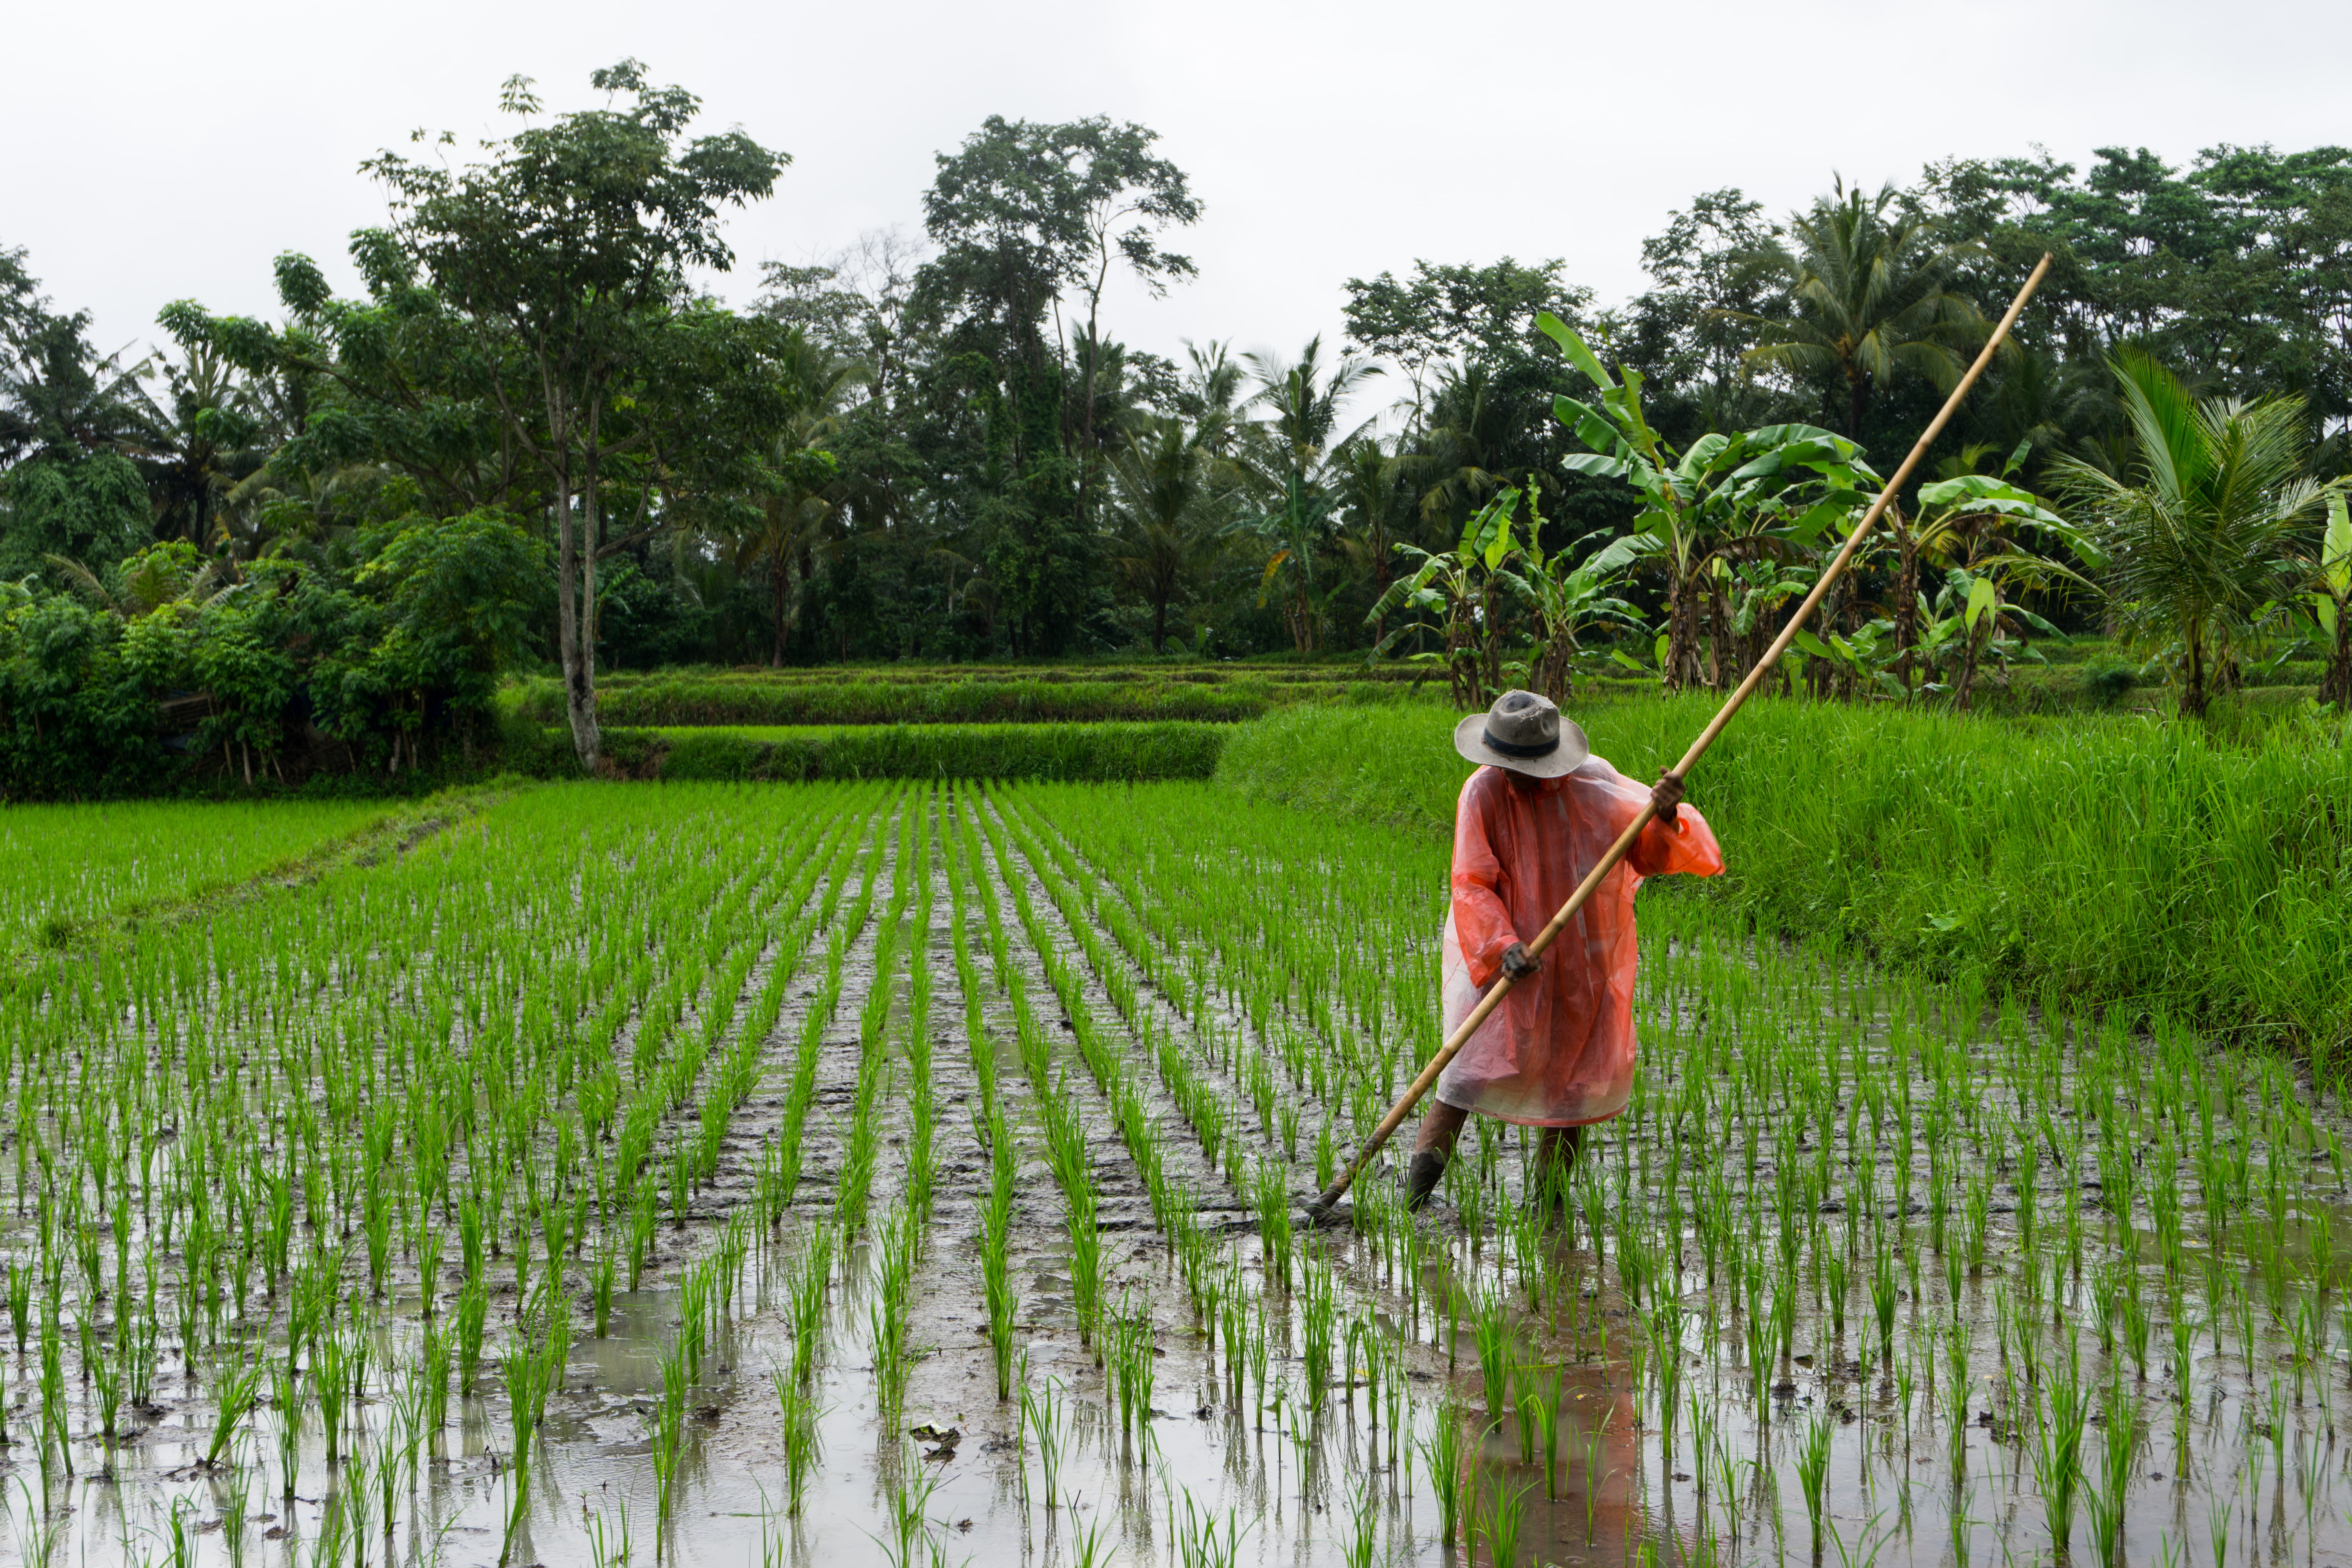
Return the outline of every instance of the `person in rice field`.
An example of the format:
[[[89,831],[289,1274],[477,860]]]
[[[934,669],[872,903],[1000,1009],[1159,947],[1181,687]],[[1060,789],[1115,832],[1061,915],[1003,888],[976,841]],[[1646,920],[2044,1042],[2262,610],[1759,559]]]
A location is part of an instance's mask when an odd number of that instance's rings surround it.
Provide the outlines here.
[[[1433,1194],[1471,1112],[1542,1130],[1538,1179],[1549,1187],[1572,1166],[1585,1127],[1618,1115],[1627,1104],[1637,1051],[1632,1005],[1636,965],[1635,893],[1644,878],[1669,873],[1716,875],[1725,867],[1717,838],[1670,773],[1646,790],[1591,752],[1585,733],[1541,695],[1514,689],[1456,726],[1455,749],[1477,766],[1460,791],[1451,870],[1451,905],[1443,938],[1443,1006],[1447,1035],[1465,1018],[1498,976],[1511,976],[1514,987],[1441,1075],[1421,1124],[1408,1178],[1408,1201],[1417,1208]],[[1527,948],[1647,801],[1657,809],[1629,851],[1538,961]]]

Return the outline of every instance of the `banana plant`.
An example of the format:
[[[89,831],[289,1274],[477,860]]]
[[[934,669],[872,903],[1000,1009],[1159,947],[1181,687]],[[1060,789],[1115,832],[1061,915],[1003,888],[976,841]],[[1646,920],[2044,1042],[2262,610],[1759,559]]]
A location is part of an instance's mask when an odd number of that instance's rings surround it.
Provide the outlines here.
[[[1661,679],[1670,691],[1706,682],[1698,645],[1701,598],[1710,583],[1706,568],[1719,555],[1737,562],[1810,550],[1827,530],[1860,510],[1880,483],[1852,440],[1810,425],[1783,424],[1730,435],[1710,432],[1679,452],[1650,427],[1641,405],[1641,374],[1622,365],[1613,376],[1578,333],[1548,311],[1537,322],[1595,388],[1593,403],[1557,395],[1553,410],[1590,451],[1563,458],[1563,469],[1625,482],[1643,500],[1630,533],[1585,563],[1602,576],[1633,565],[1664,572],[1667,584],[1667,623]],[[1727,603],[1709,596],[1718,684],[1736,679],[1728,661],[1730,615]]]
[[[1519,570],[1505,564],[1493,569],[1528,609],[1532,621],[1526,667],[1527,687],[1565,706],[1572,695],[1572,664],[1582,648],[1580,639],[1599,628],[1612,626],[1638,629],[1644,624],[1635,607],[1612,595],[1614,574],[1596,569],[1591,563],[1571,566],[1568,552],[1574,542],[1547,553],[1541,543],[1540,486],[1531,481],[1528,488],[1526,539],[1515,552]]]
[[[1365,618],[1375,625],[1392,616],[1405,617],[1374,645],[1370,658],[1376,662],[1407,639],[1420,640],[1433,619],[1444,642],[1440,649],[1413,653],[1409,659],[1443,666],[1455,707],[1465,711],[1487,706],[1500,682],[1502,660],[1502,627],[1496,600],[1497,590],[1507,584],[1498,571],[1517,552],[1513,521],[1522,492],[1516,487],[1503,489],[1467,519],[1454,548],[1435,553],[1401,541],[1395,552],[1418,563],[1410,573],[1392,581]]]
[[[2004,637],[2029,629],[2064,640],[2050,622],[2012,601],[2020,591],[2097,591],[2090,580],[2057,554],[2029,549],[2023,542],[2028,530],[2058,542],[2085,572],[2104,565],[2102,554],[2087,535],[2048,508],[2039,498],[1999,477],[1963,475],[1923,486],[1919,493],[1922,510],[1915,533],[1917,557],[1947,567],[1948,585],[1938,602],[1959,595],[1950,613],[1960,616],[1959,670],[1948,686],[1932,679],[1940,660],[1927,651],[1924,626],[1919,636],[1932,688],[1951,692],[1956,709],[1967,710],[1979,660],[1989,653],[2006,664],[2014,657],[2028,657],[2021,640],[2011,649]],[[1911,674],[1908,658],[1898,673],[1907,691]],[[1911,602],[1925,608],[1924,595]]]
[[[2313,591],[2308,596],[2312,610],[2330,650],[2319,693],[2321,700],[2344,708],[2352,707],[2352,521],[2344,494],[2339,489],[2327,497],[2328,518]]]

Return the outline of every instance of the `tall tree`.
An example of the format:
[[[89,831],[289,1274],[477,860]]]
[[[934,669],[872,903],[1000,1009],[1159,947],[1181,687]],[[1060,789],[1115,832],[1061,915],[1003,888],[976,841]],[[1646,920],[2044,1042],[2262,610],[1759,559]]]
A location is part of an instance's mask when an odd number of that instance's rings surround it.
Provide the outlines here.
[[[1103,295],[1114,272],[1123,271],[1154,294],[1196,270],[1189,258],[1162,247],[1161,233],[1194,223],[1202,210],[1181,169],[1155,153],[1156,132],[1099,116],[1055,125],[990,117],[953,154],[942,153],[925,203],[926,229],[938,252],[915,276],[917,313],[945,327],[948,355],[976,354],[981,360],[946,366],[942,378],[970,406],[969,437],[987,455],[971,510],[984,537],[977,545],[1021,651],[1057,652],[1087,613],[1094,480],[1112,448],[1100,427],[1103,384],[1116,377],[1099,318]],[[983,392],[975,374],[984,363],[992,384]]]
[[[688,139],[700,100],[679,87],[651,85],[641,62],[627,60],[591,75],[596,90],[634,100],[623,107],[570,112],[485,145],[486,162],[457,169],[386,152],[363,166],[393,192],[394,237],[403,253],[475,332],[484,355],[514,360],[529,374],[489,378],[502,431],[542,472],[556,528],[558,646],[574,748],[584,769],[595,769],[601,750],[594,700],[593,629],[596,559],[604,541],[602,481],[609,460],[659,445],[666,431],[638,393],[677,394],[693,419],[708,410],[691,383],[643,384],[662,370],[725,368],[663,340],[689,326],[721,360],[740,364],[740,348],[711,342],[725,330],[717,319],[688,320],[688,268],[727,270],[733,258],[719,232],[722,210],[768,196],[788,157],[736,131]],[[541,109],[526,78],[508,82],[501,107],[527,118]]]
[[[1916,374],[1948,392],[1966,366],[1962,351],[1981,342],[1988,328],[1974,302],[1945,286],[1954,247],[1941,237],[1937,218],[1906,207],[1891,183],[1871,197],[1839,183],[1832,193],[1790,220],[1787,240],[1770,244],[1756,257],[1760,265],[1781,275],[1794,300],[1794,311],[1785,322],[1758,319],[1761,341],[1746,353],[1748,360],[1822,385],[1850,437],[1859,438],[1870,398],[1900,373]]]

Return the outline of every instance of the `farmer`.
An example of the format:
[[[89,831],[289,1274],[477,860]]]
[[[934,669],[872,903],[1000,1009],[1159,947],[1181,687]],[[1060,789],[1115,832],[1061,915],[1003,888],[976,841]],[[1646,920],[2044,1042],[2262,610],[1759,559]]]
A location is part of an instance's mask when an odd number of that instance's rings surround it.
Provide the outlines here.
[[[1408,1201],[1417,1208],[1432,1194],[1471,1111],[1544,1130],[1538,1169],[1546,1184],[1572,1165],[1585,1125],[1616,1116],[1627,1103],[1636,1054],[1632,1003],[1636,960],[1633,897],[1643,878],[1672,872],[1715,875],[1724,868],[1719,846],[1699,813],[1682,805],[1683,784],[1669,772],[1647,792],[1590,752],[1586,736],[1543,696],[1514,689],[1455,727],[1455,749],[1478,766],[1459,795],[1443,957],[1444,1016],[1448,1034],[1466,1017],[1498,974],[1511,976],[1515,986],[1441,1075],[1421,1125],[1409,1175]],[[1540,960],[1527,948],[1648,799],[1657,815]]]

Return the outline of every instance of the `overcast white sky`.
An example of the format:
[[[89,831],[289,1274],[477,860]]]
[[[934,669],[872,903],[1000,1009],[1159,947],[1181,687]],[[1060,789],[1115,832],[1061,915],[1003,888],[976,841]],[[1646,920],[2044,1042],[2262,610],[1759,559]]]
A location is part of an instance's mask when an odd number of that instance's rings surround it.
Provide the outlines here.
[[[1122,299],[1109,325],[1130,342],[1174,356],[1186,337],[1293,351],[1314,331],[1337,336],[1342,279],[1431,260],[1566,258],[1570,277],[1612,302],[1639,288],[1639,243],[1696,191],[1738,184],[1779,212],[1826,187],[1833,170],[1874,185],[1946,154],[2021,154],[2036,142],[2077,161],[2099,144],[2147,145],[2177,161],[2219,141],[2299,147],[2352,141],[2352,6],[2338,0],[2245,0],[2220,8],[2187,1],[1957,0],[1953,4],[1604,5],[1192,0],[1157,5],[919,0],[819,6],[705,0],[414,0],[391,7],[303,3],[12,0],[0,141],[0,245],[22,246],[58,306],[91,309],[102,347],[152,342],[158,308],[185,295],[216,310],[271,313],[270,259],[289,248],[330,260],[345,288],[344,237],[384,210],[357,163],[418,127],[497,134],[497,86],[512,72],[532,75],[552,110],[587,105],[590,70],[630,55],[703,97],[706,130],[734,124],[794,156],[773,200],[732,223],[740,266],[719,290],[747,300],[762,259],[808,260],[882,225],[916,232],[933,160],[992,112],[1042,121],[1103,113],[1151,126],[1207,205],[1202,224],[1176,243],[1197,258],[1202,277],[1160,301]]]

